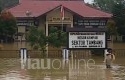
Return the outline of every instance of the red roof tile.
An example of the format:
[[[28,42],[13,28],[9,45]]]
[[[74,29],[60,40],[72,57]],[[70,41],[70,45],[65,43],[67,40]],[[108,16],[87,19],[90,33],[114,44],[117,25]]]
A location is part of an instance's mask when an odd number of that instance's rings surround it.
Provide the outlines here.
[[[88,6],[82,1],[78,0],[80,1],[55,1],[49,0],[51,1],[47,0],[46,1],[44,0],[45,1],[35,0],[21,0],[20,4],[16,6],[9,9],[10,12],[16,17],[27,17],[26,15],[26,11],[30,11],[32,15],[29,16],[32,17],[37,17],[44,14],[49,11],[57,7],[62,5],[66,8],[80,15],[80,16],[87,17],[101,17],[99,18],[104,17],[111,17],[112,15],[108,13],[98,10]]]

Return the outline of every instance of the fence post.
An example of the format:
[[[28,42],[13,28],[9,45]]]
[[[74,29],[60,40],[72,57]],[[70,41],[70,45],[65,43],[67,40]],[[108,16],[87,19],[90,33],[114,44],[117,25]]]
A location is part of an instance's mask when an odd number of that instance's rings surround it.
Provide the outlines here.
[[[63,55],[63,59],[65,59],[65,55],[66,51],[64,47],[63,49],[62,54]]]

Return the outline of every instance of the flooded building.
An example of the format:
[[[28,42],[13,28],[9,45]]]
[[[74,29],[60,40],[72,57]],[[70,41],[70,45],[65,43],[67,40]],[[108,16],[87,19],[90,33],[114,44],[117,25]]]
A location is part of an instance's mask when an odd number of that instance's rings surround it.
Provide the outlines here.
[[[63,31],[66,31],[66,28],[69,27],[77,27],[92,28],[105,28],[106,22],[110,17],[111,19],[112,14],[107,13],[98,9],[94,8],[91,6],[85,3],[84,0],[20,0],[20,3],[17,5],[9,9],[9,10],[17,19],[18,30],[17,31],[17,32],[22,35],[18,35],[17,40],[25,40],[25,34],[28,30],[30,26],[34,26],[40,29],[43,29],[46,35],[47,36],[48,36],[48,32],[50,27],[54,27],[61,28],[63,27]]]

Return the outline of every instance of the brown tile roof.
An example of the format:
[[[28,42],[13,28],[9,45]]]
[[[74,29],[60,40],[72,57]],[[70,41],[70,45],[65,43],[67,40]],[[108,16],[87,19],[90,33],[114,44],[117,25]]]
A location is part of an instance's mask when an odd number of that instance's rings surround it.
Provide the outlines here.
[[[16,17],[27,17],[26,15],[26,11],[30,11],[32,15],[29,16],[32,17],[37,17],[46,13],[52,10],[57,7],[62,5],[66,8],[70,10],[75,13],[79,14],[80,16],[87,17],[100,17],[98,18],[106,17],[108,18],[112,16],[112,14],[107,13],[93,8],[88,6],[82,1],[81,0],[75,1],[71,0],[73,1],[58,1],[54,0],[56,1],[49,0],[51,1],[47,0],[42,1],[38,0],[21,0],[20,4],[16,6],[9,9],[10,12]]]

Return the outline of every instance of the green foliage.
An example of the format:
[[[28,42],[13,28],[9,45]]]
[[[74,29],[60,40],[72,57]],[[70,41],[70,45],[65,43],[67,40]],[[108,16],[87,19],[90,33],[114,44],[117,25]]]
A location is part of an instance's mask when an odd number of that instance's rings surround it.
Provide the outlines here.
[[[112,11],[114,4],[121,2],[119,1],[124,1],[122,0],[94,0],[93,5],[100,8],[100,9],[105,11],[112,12]]]
[[[5,8],[14,6],[18,4],[19,4],[19,0],[0,0],[0,5],[1,9],[5,9]]]
[[[51,28],[50,31],[49,36],[46,36],[42,30],[38,30],[37,28],[33,27],[32,26],[27,34],[27,40],[30,44],[33,49],[42,50],[45,55],[46,47],[47,43],[48,44],[54,47],[59,47],[67,45],[66,44],[67,39],[66,32],[64,32],[60,30],[59,30],[56,28]]]
[[[0,14],[2,10],[2,4],[0,0]]]
[[[17,29],[16,20],[14,16],[9,12],[5,11],[2,11],[0,15],[0,35],[3,36],[7,37],[11,37],[15,34]]]
[[[59,48],[57,47],[66,46],[67,40],[67,33],[62,31],[63,30],[58,30],[58,29],[53,27],[51,28],[50,29],[49,36],[48,37],[48,41],[49,45],[53,46]]]
[[[93,5],[97,5],[95,6],[98,7],[102,10],[111,12],[113,14],[113,18],[114,22],[113,21],[109,21],[107,25],[109,34],[112,35],[116,34],[117,33],[121,35],[125,35],[125,30],[124,32],[125,28],[125,1],[123,0],[94,0],[94,1]],[[117,26],[117,30],[116,28]]]
[[[117,30],[115,22],[111,19],[107,22],[108,35],[117,35]]]
[[[124,32],[125,28],[125,6],[123,2],[119,2],[119,3],[114,5],[112,12],[113,14],[113,18],[116,23],[117,29],[119,34],[121,35],[125,35],[125,30]]]
[[[37,49],[40,50],[45,51],[46,46],[47,42],[47,38],[43,31],[41,30],[36,29],[38,28],[32,27],[31,28],[29,31],[27,38],[28,42],[29,42],[33,49]]]
[[[2,10],[2,9],[0,6],[0,14]]]

